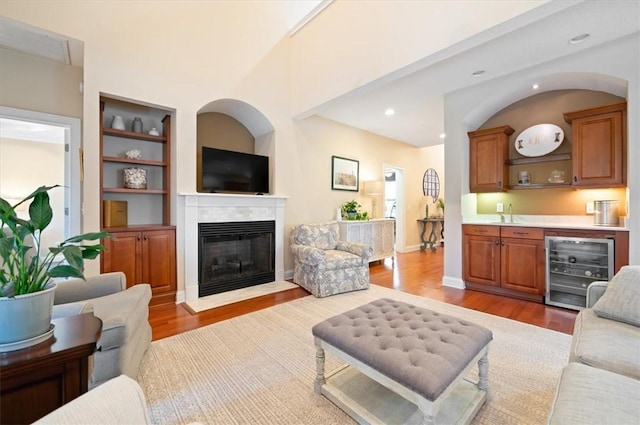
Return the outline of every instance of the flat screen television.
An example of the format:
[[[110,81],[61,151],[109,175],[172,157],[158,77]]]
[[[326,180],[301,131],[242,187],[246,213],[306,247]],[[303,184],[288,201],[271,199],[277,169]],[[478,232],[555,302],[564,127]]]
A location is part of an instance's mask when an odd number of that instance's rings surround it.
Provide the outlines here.
[[[202,190],[209,192],[236,192],[261,194],[269,193],[269,158],[265,156],[230,151],[202,146],[201,164],[202,176]]]

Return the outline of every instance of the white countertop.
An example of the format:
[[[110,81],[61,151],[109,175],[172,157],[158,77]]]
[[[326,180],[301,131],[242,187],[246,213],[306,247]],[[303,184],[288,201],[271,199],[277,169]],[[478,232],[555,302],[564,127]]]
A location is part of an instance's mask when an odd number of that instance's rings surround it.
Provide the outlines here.
[[[471,217],[464,217],[462,223],[465,224],[488,225],[529,227],[548,228],[588,230],[630,231],[626,227],[620,226],[607,226],[593,225],[593,216],[536,216],[514,215],[514,221],[509,223],[509,214],[504,216],[506,222],[501,222],[499,215],[479,215]],[[621,223],[624,221],[621,217]]]

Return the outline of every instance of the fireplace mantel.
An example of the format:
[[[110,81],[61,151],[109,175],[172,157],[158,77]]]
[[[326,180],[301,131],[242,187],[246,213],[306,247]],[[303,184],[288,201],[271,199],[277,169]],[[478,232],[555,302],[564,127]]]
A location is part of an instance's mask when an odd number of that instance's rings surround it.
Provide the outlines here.
[[[287,197],[274,195],[217,194],[196,193],[179,193],[179,196],[184,198],[185,260],[185,301],[198,300],[198,223],[235,222],[275,220],[275,281],[284,280],[284,202]]]

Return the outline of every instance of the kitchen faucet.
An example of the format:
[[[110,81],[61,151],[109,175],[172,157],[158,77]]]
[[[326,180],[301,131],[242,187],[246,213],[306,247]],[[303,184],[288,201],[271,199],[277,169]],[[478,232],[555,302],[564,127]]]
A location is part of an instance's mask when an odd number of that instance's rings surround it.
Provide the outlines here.
[[[508,205],[508,209],[510,217],[510,223],[511,223],[515,222],[513,220],[512,205],[510,202]]]

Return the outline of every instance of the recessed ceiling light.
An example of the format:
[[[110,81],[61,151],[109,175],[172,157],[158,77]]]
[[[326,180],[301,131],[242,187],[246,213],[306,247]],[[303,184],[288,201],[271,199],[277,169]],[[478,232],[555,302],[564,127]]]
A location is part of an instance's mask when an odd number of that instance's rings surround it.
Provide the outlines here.
[[[442,139],[445,139],[446,135],[445,133],[441,133],[439,137]]]
[[[590,34],[586,33],[579,35],[572,38],[569,41],[570,44],[577,44],[582,42],[590,36]]]
[[[539,88],[539,85],[537,84],[533,84],[532,88],[535,90]]]
[[[471,75],[474,77],[478,77],[482,76],[485,72],[484,70],[480,70],[473,72]]]
[[[389,108],[385,110],[385,115],[387,116],[391,116],[395,114],[395,110],[393,108]]]

